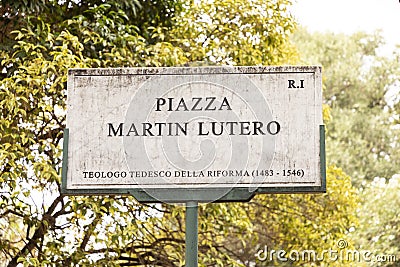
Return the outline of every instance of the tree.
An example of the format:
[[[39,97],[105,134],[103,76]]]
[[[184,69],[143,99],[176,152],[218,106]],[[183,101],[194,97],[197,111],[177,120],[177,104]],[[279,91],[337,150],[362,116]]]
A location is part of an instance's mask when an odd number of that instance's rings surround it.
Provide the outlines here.
[[[327,125],[327,158],[332,162],[341,166],[353,179],[353,183],[360,188],[360,206],[357,212],[359,219],[359,226],[354,228],[350,236],[353,240],[356,248],[370,251],[376,255],[396,255],[399,251],[398,239],[399,219],[397,213],[399,202],[396,196],[398,189],[398,176],[400,172],[399,142],[400,130],[398,126],[399,110],[399,97],[398,82],[400,73],[399,52],[394,50],[392,57],[378,56],[379,48],[383,45],[383,40],[378,33],[373,34],[357,33],[350,36],[330,33],[318,33],[310,34],[303,30],[297,33],[294,39],[305,62],[312,64],[322,64],[324,68],[324,95],[330,110],[331,121]],[[398,258],[396,262],[389,261],[381,263],[373,262],[372,265],[398,266]]]
[[[111,198],[92,197],[88,203],[87,198],[69,198],[60,196],[60,185],[62,137],[65,117],[66,75],[68,67],[93,67],[119,65],[136,65],[145,64],[141,58],[154,51],[150,41],[139,35],[139,29],[133,24],[128,24],[129,19],[135,20],[128,4],[125,11],[120,9],[121,2],[81,2],[77,5],[69,1],[61,5],[50,1],[44,6],[35,7],[28,17],[29,8],[17,4],[14,11],[12,3],[4,3],[3,8],[7,10],[2,16],[22,22],[16,29],[17,23],[12,23],[14,31],[5,33],[7,41],[1,51],[3,76],[0,87],[1,118],[0,122],[1,142],[1,189],[0,216],[2,225],[1,250],[1,262],[8,262],[8,266],[16,266],[20,260],[28,265],[45,265],[49,263],[65,266],[74,266],[95,261],[89,254],[103,255],[95,258],[97,263],[108,262],[110,266],[118,253],[122,264],[126,261],[148,263],[152,262],[159,265],[169,266],[177,260],[162,253],[150,259],[151,254],[146,254],[149,246],[155,243],[152,248],[156,248],[158,237],[149,240],[150,235],[145,235],[146,229],[155,229],[159,220],[133,220],[137,216],[151,217],[148,213],[155,213],[151,207],[139,205],[127,197]],[[130,249],[127,253],[136,250],[132,257],[121,256],[125,251],[113,252],[114,248]],[[116,233],[103,242],[99,241],[99,235],[108,231]],[[126,222],[115,220],[111,223],[105,219],[111,216],[122,216]],[[158,61],[162,56],[155,57],[147,56],[147,60],[156,64],[165,64]],[[118,226],[126,230],[123,235],[118,235],[122,232],[110,229]],[[150,15],[148,25],[155,23]],[[175,60],[172,55],[167,55],[170,61]],[[180,3],[174,3],[178,8]]]
[[[291,1],[284,0],[278,1],[265,1],[253,0],[249,1],[219,0],[212,1],[199,1],[186,9],[183,14],[184,19],[180,20],[173,38],[177,45],[180,45],[189,61],[206,61],[221,65],[270,65],[287,64],[294,61],[296,57],[294,47],[290,44],[288,37],[295,27],[294,20],[288,10]]]
[[[360,217],[360,225],[353,234],[359,248],[368,250],[376,255],[387,256],[386,261],[370,264],[370,266],[399,266],[400,260],[398,256],[400,252],[400,217],[397,211],[400,206],[400,200],[398,194],[400,188],[399,175],[395,175],[391,179],[377,178],[367,184],[361,195],[363,202],[362,206],[359,211]]]
[[[28,3],[15,1],[2,1],[2,46],[0,51],[2,75],[0,83],[0,159],[0,180],[1,184],[0,205],[0,261],[14,267],[19,262],[26,266],[75,266],[79,265],[130,266],[179,266],[183,264],[184,234],[182,208],[178,206],[139,204],[130,196],[90,197],[67,197],[60,195],[61,154],[65,115],[66,75],[69,68],[84,67],[171,66],[196,61],[206,61],[217,64],[245,65],[250,64],[278,64],[292,60],[295,55],[288,40],[289,32],[294,29],[293,21],[286,9],[290,2],[284,0],[265,3],[261,1],[221,1],[196,3],[172,1],[67,1],[60,3],[56,1],[32,1]],[[254,255],[240,253],[240,248],[250,253],[255,251],[258,240],[275,240],[273,244],[290,248],[291,244],[310,244],[318,240],[318,236],[326,236],[325,244],[329,244],[355,223],[351,212],[355,205],[355,194],[349,187],[347,175],[332,166],[329,171],[331,193],[327,195],[311,196],[282,195],[271,197],[261,196],[250,204],[216,204],[200,206],[200,256],[202,264],[210,266],[248,266],[255,263]],[[293,230],[308,229],[292,243]],[[311,205],[320,212],[312,215],[306,212]],[[334,202],[343,202],[344,210],[338,209]],[[265,215],[260,212],[268,208],[275,213]],[[206,18],[214,20],[213,24],[206,22]],[[330,237],[324,229],[330,229]],[[311,221],[316,221],[320,224],[316,226]]]
[[[297,34],[295,40],[303,61],[308,64],[319,64],[323,65],[324,85],[324,98],[329,106],[332,119],[327,126],[327,157],[333,163],[343,168],[353,179],[354,184],[360,185],[366,180],[372,180],[376,177],[385,177],[389,178],[400,171],[400,161],[398,135],[399,137],[399,129],[394,127],[393,120],[397,116],[392,106],[398,105],[399,101],[388,97],[400,75],[399,54],[395,52],[392,58],[378,56],[377,51],[383,43],[382,37],[377,33],[373,35],[359,33],[349,36],[343,34],[321,33],[310,34],[303,31]]]
[[[238,238],[236,231],[232,232],[232,236],[224,244],[228,250],[235,251],[235,258],[246,266],[269,266],[273,264],[277,266],[308,266],[312,264],[316,266],[346,266],[347,262],[339,260],[335,261],[326,256],[323,251],[338,250],[338,241],[345,240],[351,243],[351,239],[348,235],[348,230],[358,225],[355,210],[359,207],[357,194],[357,190],[351,186],[351,179],[341,169],[330,165],[327,171],[327,194],[285,194],[259,195],[252,201],[243,205],[246,212],[245,218],[249,218],[251,224],[243,239]],[[269,252],[273,251],[285,250],[287,259],[292,251],[315,251],[316,258],[304,258],[298,257],[288,261],[280,260],[276,254],[266,254],[266,247]]]

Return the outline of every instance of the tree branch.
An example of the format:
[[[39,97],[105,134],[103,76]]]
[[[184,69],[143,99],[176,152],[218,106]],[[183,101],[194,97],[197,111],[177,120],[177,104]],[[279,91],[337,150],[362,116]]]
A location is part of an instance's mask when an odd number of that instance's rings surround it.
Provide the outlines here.
[[[8,267],[16,267],[18,264],[18,258],[23,257],[29,253],[31,253],[33,249],[37,246],[37,244],[44,236],[50,227],[54,227],[55,221],[55,217],[51,216],[57,206],[62,200],[63,196],[59,195],[53,202],[45,214],[43,214],[43,218],[40,224],[36,230],[33,235],[21,250],[14,256],[10,262],[9,261]]]

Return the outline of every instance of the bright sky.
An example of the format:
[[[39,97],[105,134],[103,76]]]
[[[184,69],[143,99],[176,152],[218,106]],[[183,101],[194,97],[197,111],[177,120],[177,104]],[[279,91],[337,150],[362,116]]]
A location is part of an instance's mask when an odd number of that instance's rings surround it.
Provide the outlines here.
[[[400,4],[399,0],[295,0],[293,7],[293,13],[299,23],[311,31],[328,31],[350,33],[359,30],[371,33],[378,29],[383,29],[383,35],[388,43],[392,46],[396,44],[400,44]]]

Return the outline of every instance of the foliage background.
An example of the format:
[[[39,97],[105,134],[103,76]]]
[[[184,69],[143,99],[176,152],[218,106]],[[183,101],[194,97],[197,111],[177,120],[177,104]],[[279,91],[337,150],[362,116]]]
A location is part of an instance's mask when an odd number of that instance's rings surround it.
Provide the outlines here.
[[[296,24],[287,9],[291,2],[286,0],[264,1],[138,1],[59,1],[45,0],[23,1],[1,0],[0,5],[0,67],[1,71],[0,92],[0,262],[5,266],[105,266],[182,266],[184,262],[184,212],[182,207],[162,204],[142,206],[129,196],[99,197],[66,197],[60,195],[62,139],[65,122],[66,74],[70,67],[124,67],[147,66],[204,65],[215,64],[236,65],[321,64],[324,68],[325,107],[324,118],[328,128],[327,141],[329,167],[327,173],[327,193],[316,195],[260,195],[248,203],[212,204],[199,206],[199,257],[201,266],[280,266],[310,265],[310,262],[278,262],[258,261],[254,254],[265,246],[276,249],[293,250],[314,249],[318,251],[337,248],[337,240],[346,239],[352,248],[366,247],[380,253],[399,253],[399,218],[393,207],[398,207],[398,190],[399,157],[398,150],[399,96],[389,101],[385,96],[398,79],[398,53],[392,59],[376,57],[375,51],[383,41],[378,37],[360,33],[350,37],[327,34],[312,35],[300,30],[294,35]],[[353,263],[324,261],[312,263],[321,266],[341,266]]]

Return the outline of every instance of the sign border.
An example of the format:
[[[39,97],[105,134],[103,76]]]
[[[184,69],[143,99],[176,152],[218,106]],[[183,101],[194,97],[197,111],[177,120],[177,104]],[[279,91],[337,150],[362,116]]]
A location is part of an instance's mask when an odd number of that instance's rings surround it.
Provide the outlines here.
[[[326,166],[325,143],[325,125],[319,125],[320,141],[320,171],[321,177],[320,186],[293,186],[255,187],[234,187],[227,191],[226,188],[209,187],[205,188],[200,187],[192,188],[107,188],[67,189],[69,132],[68,128],[64,129],[61,183],[61,195],[131,195],[137,200],[142,203],[150,203],[167,202],[171,203],[196,202],[240,202],[250,201],[257,194],[307,193],[326,193]],[[69,76],[102,75],[117,75],[132,74],[132,68],[97,68],[93,69],[71,69],[67,72]],[[293,73],[293,70],[304,73],[313,73],[321,76],[322,66],[264,66],[269,72],[284,73]],[[167,75],[176,74],[177,69],[180,74],[187,74],[187,68],[163,67],[165,68],[136,68],[134,75]],[[243,66],[239,67],[226,67],[236,73],[248,74],[255,73],[260,73],[259,66]],[[209,67],[204,67],[190,70],[192,75],[200,75],[209,73],[210,69],[217,70],[219,75],[225,73],[226,69],[218,69],[217,65]],[[214,196],[222,196],[217,199]]]

